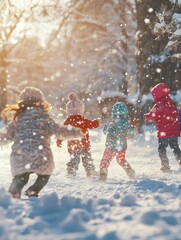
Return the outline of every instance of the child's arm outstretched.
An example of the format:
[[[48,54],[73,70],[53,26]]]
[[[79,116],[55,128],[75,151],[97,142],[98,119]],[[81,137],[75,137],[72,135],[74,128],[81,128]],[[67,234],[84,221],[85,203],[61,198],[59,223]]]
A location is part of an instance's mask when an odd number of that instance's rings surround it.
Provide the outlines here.
[[[108,120],[103,129],[103,133],[106,135],[108,133],[114,133],[116,131],[117,127],[117,125],[113,119],[112,118]]]
[[[150,111],[149,113],[145,114],[144,115],[145,120],[148,122],[152,122],[156,121],[157,115],[157,110],[156,106],[153,106],[153,107]]]
[[[59,128],[56,134],[56,137],[62,140],[68,140],[77,139],[81,139],[83,136],[82,132],[80,128],[69,127],[63,126],[59,126]]]
[[[56,137],[57,138],[62,140],[77,139],[81,139],[82,137],[82,133],[80,129],[78,128],[76,128],[68,126],[66,127],[67,126],[62,126],[58,124],[53,120],[55,119],[50,118],[47,126],[47,130],[49,131],[51,135],[55,135]]]
[[[64,128],[63,132],[64,130],[64,135],[62,135],[62,132],[61,135],[56,135],[57,138],[56,143],[57,147],[61,148],[62,146],[63,140],[69,140],[79,139],[79,140],[83,137],[83,133],[82,133],[81,129],[77,128],[72,128],[70,131],[69,129],[67,133],[67,129],[69,128],[63,127]],[[68,132],[68,136],[67,134]],[[63,139],[62,138],[63,136]]]
[[[64,123],[65,126],[71,124],[72,126],[76,125],[74,126],[79,127],[82,129],[91,129],[98,128],[100,125],[99,121],[97,119],[95,120],[91,120],[84,117],[82,117],[82,118],[79,122],[79,120],[74,122],[70,121],[69,117]]]
[[[96,119],[97,120],[93,120],[85,119],[85,126],[90,129],[98,128],[100,125],[99,121]]]

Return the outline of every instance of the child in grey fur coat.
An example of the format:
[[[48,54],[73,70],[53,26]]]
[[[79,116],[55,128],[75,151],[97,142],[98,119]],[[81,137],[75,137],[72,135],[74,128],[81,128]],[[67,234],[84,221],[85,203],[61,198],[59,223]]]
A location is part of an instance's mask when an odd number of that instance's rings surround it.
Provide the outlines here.
[[[9,191],[14,198],[20,198],[23,187],[27,184],[30,174],[33,173],[37,174],[37,178],[34,184],[27,189],[25,193],[28,197],[37,196],[40,191],[47,183],[54,168],[53,155],[50,146],[50,137],[53,135],[66,139],[78,138],[82,136],[79,130],[74,128],[70,130],[63,126],[59,126],[51,117],[49,113],[49,104],[45,101],[43,93],[39,89],[32,87],[26,87],[20,94],[18,103],[14,105],[5,108],[3,112],[5,113],[13,111],[14,113],[14,118],[5,128],[0,130],[0,143],[2,144],[12,142],[12,150],[10,158],[12,176],[13,176],[12,182],[9,188]]]

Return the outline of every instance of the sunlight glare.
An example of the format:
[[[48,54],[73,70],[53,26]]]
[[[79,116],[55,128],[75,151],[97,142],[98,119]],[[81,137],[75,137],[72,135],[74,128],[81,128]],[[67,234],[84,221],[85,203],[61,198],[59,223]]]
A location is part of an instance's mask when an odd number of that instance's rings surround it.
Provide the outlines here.
[[[51,5],[49,4],[53,5],[55,2],[56,1],[48,0],[17,0],[19,1],[15,0],[11,0],[11,3],[12,5],[18,7],[16,8],[26,9],[30,7],[30,6],[37,5],[42,6]],[[59,0],[59,3],[63,3],[63,4],[68,2],[71,0]]]

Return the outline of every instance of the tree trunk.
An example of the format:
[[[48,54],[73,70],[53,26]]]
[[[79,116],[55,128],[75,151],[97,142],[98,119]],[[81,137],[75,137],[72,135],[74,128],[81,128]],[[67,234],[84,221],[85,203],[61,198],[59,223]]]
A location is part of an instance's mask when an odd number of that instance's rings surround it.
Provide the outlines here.
[[[160,67],[155,65],[150,68],[150,63],[149,59],[151,55],[159,55],[162,49],[165,45],[164,43],[166,39],[162,39],[162,41],[156,40],[151,28],[155,21],[156,17],[156,13],[161,11],[161,7],[163,4],[167,7],[170,2],[169,0],[135,0],[137,13],[138,32],[137,35],[137,76],[140,88],[141,95],[144,93],[148,93],[151,87],[152,87],[157,83],[162,80],[156,70],[156,69]]]
[[[147,94],[154,85],[163,80],[161,76],[157,71],[160,67],[157,63],[151,64],[150,61],[152,56],[160,55],[161,50],[165,44],[161,41],[154,39],[156,38],[152,31],[154,25],[156,20],[156,14],[161,11],[162,4],[167,5],[169,2],[169,0],[135,0],[136,9],[137,15],[137,51],[136,58],[137,68],[136,73],[137,79],[139,86],[140,91],[140,95],[138,99],[136,113],[136,117],[138,120],[138,129],[140,133],[144,122],[143,112],[141,99],[143,94]]]

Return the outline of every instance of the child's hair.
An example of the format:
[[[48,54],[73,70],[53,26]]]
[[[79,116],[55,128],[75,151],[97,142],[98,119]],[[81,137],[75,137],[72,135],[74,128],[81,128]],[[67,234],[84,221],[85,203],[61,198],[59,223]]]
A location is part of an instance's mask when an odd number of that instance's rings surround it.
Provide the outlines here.
[[[42,109],[44,110],[42,111],[49,112],[50,110],[50,104],[46,101],[45,101],[43,93],[38,89],[33,87],[27,87],[20,93],[19,100],[16,104],[11,105],[7,105],[3,111],[1,113],[1,117],[5,119],[7,119],[9,113],[14,112],[13,119],[13,121],[15,121],[19,114],[23,113],[26,109],[33,107],[38,107]]]

